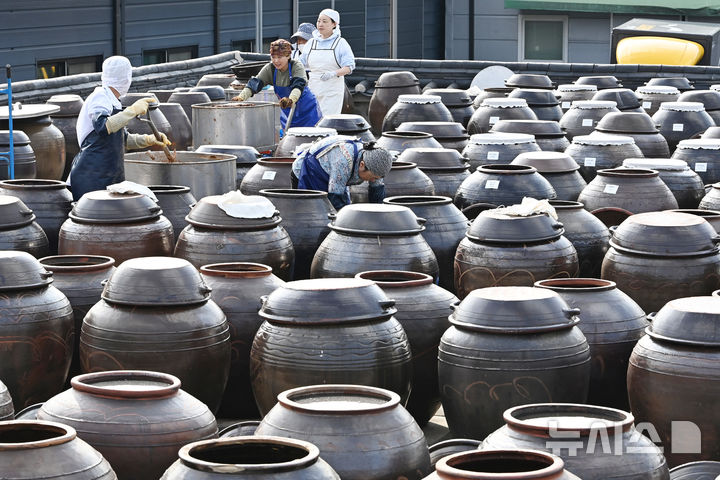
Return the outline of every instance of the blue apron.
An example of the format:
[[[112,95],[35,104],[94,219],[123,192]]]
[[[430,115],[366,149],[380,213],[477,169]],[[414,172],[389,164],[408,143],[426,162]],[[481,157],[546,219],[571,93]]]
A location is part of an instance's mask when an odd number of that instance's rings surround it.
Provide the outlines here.
[[[291,127],[314,127],[322,117],[318,104],[317,99],[307,86],[303,90],[300,97],[297,102],[291,123]],[[289,85],[284,87],[276,85],[276,79],[277,69],[273,69],[273,87],[278,99],[289,96],[292,89]],[[285,131],[288,113],[292,107],[281,109],[280,119],[282,128]],[[292,69],[291,62],[288,63],[289,73],[289,78],[292,79]]]
[[[317,190],[327,192],[329,184],[329,174],[323,169],[314,153],[308,151],[305,155],[298,180],[298,188],[302,189]],[[353,145],[353,165],[350,179],[354,176],[359,164],[358,146],[356,142],[349,140],[345,142]],[[342,196],[346,204],[350,204],[350,196],[347,188]]]
[[[125,128],[108,135],[101,135],[97,133],[97,129],[105,129],[105,122],[108,117],[102,117],[96,121],[95,129],[91,131],[83,141],[80,152],[75,156],[70,173],[70,189],[73,195],[73,200],[77,201],[87,192],[104,189],[109,185],[124,181]],[[114,108],[112,114],[113,115],[122,111]]]

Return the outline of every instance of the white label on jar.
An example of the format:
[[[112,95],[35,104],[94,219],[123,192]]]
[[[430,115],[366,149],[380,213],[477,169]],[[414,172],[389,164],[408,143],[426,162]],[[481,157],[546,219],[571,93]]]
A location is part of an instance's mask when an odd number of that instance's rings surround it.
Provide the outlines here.
[[[592,126],[593,124],[593,120],[588,118],[582,120],[582,126]]]
[[[499,117],[497,116],[493,116],[489,117],[489,123],[490,125],[494,124],[499,121]]]
[[[696,163],[695,162],[695,166],[694,170],[697,172],[707,172],[707,163],[703,163],[700,162]]]
[[[672,130],[675,131],[683,131],[684,129],[684,124],[680,123],[675,123],[674,125],[673,123]]]
[[[652,105],[652,102],[647,102],[647,101],[642,103],[642,107],[645,109],[650,109]]]
[[[487,152],[487,159],[490,160],[497,160],[499,157],[499,152],[497,151],[491,151]]]
[[[499,180],[487,180],[485,186],[486,189],[498,189],[499,185]]]
[[[262,180],[274,180],[277,172],[275,171],[265,171],[262,176]]]
[[[610,184],[606,184],[603,191],[604,191],[604,193],[612,194],[616,194],[618,190],[619,186],[619,185]]]
[[[571,102],[567,101],[564,102],[563,101],[561,107],[564,109],[569,109],[571,106]]]
[[[584,166],[588,167],[592,167],[596,166],[596,158],[594,157],[585,157],[584,160]]]

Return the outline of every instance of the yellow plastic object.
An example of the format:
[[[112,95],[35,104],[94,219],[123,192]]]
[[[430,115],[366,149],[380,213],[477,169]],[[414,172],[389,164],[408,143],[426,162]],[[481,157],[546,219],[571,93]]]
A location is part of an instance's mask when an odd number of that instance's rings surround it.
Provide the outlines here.
[[[677,65],[695,65],[705,55],[703,46],[693,41],[669,37],[646,36],[625,37],[618,42],[616,49],[617,64],[654,64]]]

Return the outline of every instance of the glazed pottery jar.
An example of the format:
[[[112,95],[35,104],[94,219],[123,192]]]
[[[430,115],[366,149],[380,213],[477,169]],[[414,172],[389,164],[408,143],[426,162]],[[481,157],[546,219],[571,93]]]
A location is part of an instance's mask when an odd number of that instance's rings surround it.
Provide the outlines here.
[[[594,85],[598,90],[614,88],[619,88],[624,87],[615,76],[611,75],[598,75],[596,76],[581,76],[575,80],[574,84],[579,85]]]
[[[448,109],[442,102],[440,96],[432,95],[414,95],[404,94],[398,96],[396,103],[388,110],[382,124],[382,131],[395,131],[400,124],[405,122],[426,121],[453,122],[453,117]]]
[[[158,103],[157,98],[151,94],[144,92],[130,92],[119,98],[122,108],[126,108],[141,98],[151,97],[157,103],[151,104],[153,107],[148,109],[146,117],[150,118],[157,129],[161,132],[167,132],[167,137],[173,144],[176,149],[174,132],[170,123],[161,110],[157,107]],[[130,120],[126,126],[129,133],[148,135],[152,135],[153,131],[148,122],[142,121],[139,117],[135,117]],[[161,147],[156,145],[138,150],[151,150],[162,151]]]
[[[419,81],[415,75],[409,71],[398,71],[396,72],[386,72],[381,74],[375,83],[375,87],[368,106],[368,117],[372,128],[372,132],[375,136],[379,136],[383,132],[382,125],[387,112],[395,103],[401,94],[412,94],[417,95],[422,94],[419,85]]]
[[[342,114],[324,115],[315,126],[320,127],[335,129],[338,135],[346,135],[356,137],[364,142],[375,141],[375,137],[370,131],[371,126],[365,118],[360,115],[354,114],[340,113]]]
[[[0,463],[3,467],[4,474],[13,474],[13,479],[30,480],[49,480],[53,479],[74,480],[114,480],[118,478],[108,462],[99,452],[78,437],[75,429],[61,423],[31,420],[0,422]]]
[[[266,264],[283,280],[291,280],[294,271],[295,255],[291,237],[281,224],[282,219],[276,209],[271,217],[253,218],[243,218],[230,216],[218,206],[222,196],[207,196],[197,202],[186,218],[189,225],[179,234],[174,256],[185,259],[198,268],[206,264],[233,262],[252,262]]]
[[[378,204],[351,204],[341,209],[329,226],[331,231],[317,250],[311,266],[311,278],[352,277],[361,271],[380,269],[407,270],[428,274],[438,279],[439,271],[436,256],[422,235],[424,220],[419,219],[409,208],[400,205]]]
[[[670,476],[671,480],[715,480],[720,474],[720,461],[694,461],[675,467],[670,470]]]
[[[636,345],[631,356],[627,379],[631,408],[639,421],[648,422],[653,425],[665,450],[665,454],[669,464],[675,466],[692,461],[717,459],[720,454],[720,422],[717,409],[713,406],[720,391],[720,340],[718,336],[716,326],[720,316],[720,298],[707,296],[674,299],[665,304],[653,319],[644,336]],[[687,432],[678,438],[677,431]],[[678,425],[676,421],[687,422]]]
[[[623,161],[623,167],[633,169],[650,169],[658,171],[659,177],[663,181],[673,194],[678,204],[678,208],[696,208],[704,196],[705,192],[703,181],[697,173],[690,169],[685,161],[681,160],[661,158],[628,158]]]
[[[160,480],[272,480],[340,480],[339,476],[319,455],[319,448],[309,442],[277,436],[244,436],[232,438],[200,441],[188,444],[179,450],[179,459],[166,471]]]
[[[656,86],[648,85],[638,87],[635,91],[641,103],[642,108],[650,115],[654,115],[660,107],[660,104],[664,102],[677,102],[680,95],[680,91],[676,88],[672,86],[664,86],[660,85]]]
[[[468,159],[471,171],[482,165],[491,164],[509,164],[518,154],[526,152],[540,151],[540,148],[535,140],[533,135],[518,133],[506,133],[492,132],[494,133],[476,134],[471,136],[467,146],[463,150],[462,155]]]
[[[47,255],[49,251],[49,244],[47,236],[43,230],[35,221],[36,217],[32,210],[25,205],[20,199],[14,196],[0,194],[0,250],[10,250],[27,252],[37,258]]]
[[[563,152],[570,144],[565,135],[565,130],[557,121],[539,120],[499,120],[490,130],[491,133],[499,132],[506,133],[523,133],[533,135],[539,147],[545,151],[550,151]]]
[[[715,184],[711,185],[706,194],[702,199],[700,203],[698,208],[704,210],[713,210],[720,209],[720,182]]]
[[[583,332],[590,346],[591,366],[590,387],[588,397],[588,404],[617,408],[628,411],[629,407],[626,382],[628,363],[633,347],[643,335],[648,323],[643,310],[628,296],[616,287],[614,282],[593,278],[578,278],[576,279],[558,279],[537,281],[534,286],[552,290],[558,293],[571,307],[580,309],[580,320],[579,327]]]
[[[12,399],[8,390],[6,386],[0,380],[0,421],[13,420],[14,416],[14,411]]]
[[[262,189],[280,188],[287,189],[292,188],[291,179],[291,175],[292,165],[295,159],[294,157],[265,157],[257,160],[256,164],[251,167],[242,179],[239,189],[244,195],[257,195]]]
[[[679,102],[697,102],[702,103],[706,111],[710,116],[716,126],[719,120],[720,122],[720,92],[713,90],[693,90],[691,91],[683,92],[676,101]]]
[[[473,450],[477,450],[482,443],[480,440],[474,439],[455,438],[455,439],[444,440],[428,447],[430,453],[431,465],[434,468],[438,461],[443,458],[458,453]]]
[[[157,200],[157,204],[161,207],[163,214],[171,223],[173,227],[173,245],[176,243],[177,237],[187,224],[185,218],[189,213],[196,200],[190,191],[190,187],[179,185],[151,185],[147,187],[155,194]]]
[[[236,156],[236,189],[240,189],[244,177],[257,162],[262,157],[256,148],[248,145],[201,145],[194,151],[202,153],[213,153],[228,154]]]
[[[337,135],[337,131],[331,128],[315,127],[290,127],[278,144],[275,154],[278,157],[288,157],[295,156],[297,147],[303,144],[310,143],[320,138]]]
[[[678,144],[672,156],[672,159],[687,161],[688,166],[698,174],[702,180],[702,184],[712,184],[720,181],[720,140],[716,139],[693,139],[681,140]]]
[[[30,143],[29,137],[23,132],[19,130],[13,130],[13,134],[14,174],[14,179],[34,179],[37,175],[37,168],[35,155]],[[9,130],[0,130],[0,151],[5,152],[10,152],[10,134]],[[10,178],[9,166],[6,160],[0,164],[0,180],[6,180]]]
[[[433,88],[422,91],[424,95],[435,95],[440,96],[443,103],[450,111],[454,122],[462,123],[463,127],[467,127],[470,118],[474,112],[473,104],[472,100],[466,90],[447,88]]]
[[[565,153],[571,156],[580,166],[579,172],[586,182],[592,181],[595,177],[598,170],[616,168],[621,166],[624,159],[642,157],[643,154],[632,137],[617,135],[583,135],[574,137],[572,143],[566,148]]]
[[[165,103],[161,101],[158,105],[158,109],[164,116],[169,124],[172,135],[173,149],[178,150],[190,150],[193,144],[192,135],[192,126],[190,118],[187,115],[181,104],[177,103]]]
[[[263,416],[275,405],[278,395],[285,390],[301,386],[331,383],[351,383],[386,388],[395,392],[405,400],[409,397],[412,371],[410,346],[404,329],[395,317],[394,300],[390,300],[379,286],[372,281],[352,278],[344,279],[333,278],[295,281],[281,286],[265,298],[259,315],[265,320],[255,335],[250,354],[251,385],[260,412]]]
[[[572,102],[577,101],[584,101],[591,100],[593,96],[597,91],[597,87],[593,85],[562,84],[557,87],[556,92],[562,111],[565,112],[571,108]]]
[[[461,153],[467,145],[469,137],[465,128],[461,123],[456,122],[434,121],[414,121],[410,122],[403,122],[395,129],[398,131],[413,131],[430,133],[444,148],[448,148],[456,150]]]
[[[535,281],[543,279],[576,277],[579,269],[578,256],[571,242],[563,236],[564,230],[562,224],[556,221],[547,214],[534,214],[527,216],[516,216],[503,213],[503,209],[484,210],[473,221],[464,238],[460,243],[455,254],[454,273],[455,290],[458,297],[463,298],[475,289],[498,286],[532,286]]]
[[[476,110],[469,122],[467,128],[469,134],[476,134],[488,132],[492,126],[500,120],[505,119],[520,119],[537,120],[537,117],[528,105],[525,99],[519,98],[512,99],[508,98],[486,98]]]
[[[645,312],[655,312],[672,299],[683,297],[709,294],[720,287],[720,256],[717,245],[720,238],[713,227],[702,218],[695,215],[664,211],[633,215],[619,225],[610,241],[610,247],[603,261],[601,273],[602,278],[616,282],[618,288],[635,300]]]
[[[80,359],[83,372],[95,372],[111,370],[147,370],[163,372],[179,377],[186,391],[204,403],[213,411],[217,411],[229,374],[231,350],[229,328],[224,313],[210,298],[210,290],[195,267],[185,260],[169,257],[141,257],[121,264],[105,284],[101,300],[90,309],[84,319],[80,339]]]
[[[67,178],[74,158],[80,150],[76,129],[77,119],[84,102],[80,95],[70,94],[52,95],[46,102],[47,104],[56,105],[61,107],[59,111],[51,115],[52,122],[63,134],[65,145],[65,166],[61,178]]]
[[[577,200],[585,205],[585,208],[591,212],[601,208],[611,207],[624,209],[632,213],[638,213],[678,208],[677,201],[671,191],[660,178],[657,170],[631,168],[614,168],[610,169],[598,170],[597,175],[581,192]]]
[[[6,180],[0,181],[0,194],[18,197],[32,210],[36,217],[36,221],[48,237],[50,254],[57,254],[59,230],[62,224],[67,218],[71,208],[72,196],[65,182],[54,180],[32,179],[24,180]]]
[[[670,211],[690,214],[698,216],[705,219],[719,234],[720,232],[720,211],[713,210],[695,209],[676,209]]]
[[[478,167],[458,188],[454,201],[455,205],[462,209],[477,203],[489,203],[498,206],[506,206],[520,203],[524,197],[530,197],[538,199],[555,199],[557,195],[551,184],[539,174],[536,168],[524,165],[514,165],[493,164]]]
[[[167,103],[177,103],[181,105],[188,119],[192,122],[193,117],[192,112],[192,105],[204,103],[210,103],[211,101],[210,97],[204,92],[200,92],[180,91],[176,90],[164,101]]]
[[[440,389],[443,408],[450,431],[454,436],[481,439],[502,425],[503,412],[512,406],[536,402],[586,402],[590,375],[590,354],[586,338],[578,327],[578,309],[572,309],[556,292],[530,287],[495,287],[475,289],[457,306],[450,318],[451,327],[442,335],[438,356]]]
[[[513,165],[526,165],[535,167],[540,174],[551,184],[557,195],[557,200],[562,200],[575,201],[580,193],[587,185],[585,181],[578,171],[580,167],[571,156],[565,153],[550,151],[544,151],[542,152],[531,152],[518,155],[512,162]]]
[[[256,431],[256,435],[281,435],[310,442],[319,448],[321,457],[329,463],[343,480],[421,479],[431,471],[428,449],[422,430],[402,405],[397,393],[382,389],[359,385],[314,385],[285,391],[278,396],[278,402],[264,418]]]
[[[592,135],[603,136],[608,134],[626,136],[632,137],[638,147],[642,151],[642,156],[649,157],[666,158],[670,156],[670,150],[668,146],[668,142],[658,129],[652,117],[645,113],[629,112],[611,112],[600,120]]]
[[[681,92],[683,92],[694,89],[693,83],[685,77],[657,77],[651,78],[644,84],[650,86],[672,86],[676,88]]]
[[[508,98],[523,98],[539,120],[559,121],[562,116],[563,112],[559,104],[559,100],[553,91],[544,89],[517,88],[508,94]]]
[[[641,105],[640,100],[636,94],[631,90],[627,88],[612,88],[599,90],[590,100],[597,101],[612,101],[616,102],[616,108],[621,111],[626,111],[645,112]]]
[[[559,122],[560,126],[565,130],[567,139],[572,140],[575,136],[586,135],[591,133],[597,125],[600,120],[607,114],[620,111],[616,107],[616,103],[612,101],[597,101],[590,100],[586,101],[574,101],[569,109],[563,115]]]
[[[710,127],[715,126],[715,123],[710,115],[706,112],[703,104],[698,102],[664,102],[656,113],[652,117],[653,121],[659,125],[659,130],[668,143],[669,151],[673,153],[679,141],[691,138],[695,135],[703,132]]]
[[[506,479],[523,480],[527,479],[542,480],[580,480],[576,476],[570,473],[565,469],[563,460],[556,456],[537,451],[523,450],[498,450],[496,451],[481,451],[463,452],[442,459],[435,466],[437,471],[425,478],[428,480],[461,480],[468,479],[495,480]]]
[[[103,189],[84,194],[69,213],[69,217],[60,227],[58,250],[60,255],[100,255],[111,256],[119,264],[131,258],[147,256],[171,256],[173,249],[173,229],[171,224],[155,201],[143,194],[118,194]]]
[[[492,98],[505,98],[508,94],[514,90],[514,87],[490,87],[481,90],[478,94],[473,100],[473,106],[475,110],[482,104],[485,99]]]
[[[558,453],[565,463],[565,469],[583,479],[616,478],[626,480],[669,480],[668,466],[661,450],[635,427],[633,414],[617,409],[592,405],[572,404],[555,402],[517,406],[503,413],[505,425],[489,435],[483,443],[481,450],[508,449],[529,449]]]
[[[530,88],[551,90],[554,85],[551,79],[547,75],[520,73],[514,73],[504,81],[506,87],[519,88]]]
[[[412,354],[412,371],[411,392],[406,408],[420,426],[424,427],[433,416],[440,406],[440,393],[438,388],[437,361],[438,345],[442,335],[449,325],[447,319],[458,300],[452,293],[434,284],[432,278],[428,275],[407,271],[375,270],[360,273],[355,277],[373,281],[382,288],[388,297],[394,299],[397,311],[395,316],[407,334]]]
[[[385,185],[385,197],[414,195],[419,196],[435,195],[435,189],[432,181],[415,163],[402,161],[394,161],[388,174],[384,177],[383,181]],[[365,193],[369,190],[360,186],[359,191]]]
[[[3,340],[3,360],[0,364],[0,377],[10,392],[16,409],[20,410],[31,404],[44,401],[62,390],[69,369],[72,356],[74,328],[72,307],[65,295],[51,284],[53,276],[36,259],[26,252],[10,251],[0,251],[0,336]]]
[[[176,458],[178,450],[187,443],[216,437],[218,431],[215,419],[207,406],[181,389],[179,378],[164,373],[145,371],[127,371],[119,370],[78,375],[71,380],[71,388],[46,401],[37,414],[38,420],[57,422],[80,430],[83,440],[99,451],[121,478],[144,480],[157,480]]]
[[[398,157],[398,161],[415,163],[422,172],[429,177],[434,187],[435,195],[453,198],[459,186],[469,175],[467,159],[454,149],[440,148],[412,148],[406,150]]]
[[[432,134],[424,132],[413,132],[407,131],[403,132],[397,131],[384,131],[377,141],[376,146],[385,148],[395,155],[399,155],[405,150],[411,148],[442,148],[442,144],[433,138]]]

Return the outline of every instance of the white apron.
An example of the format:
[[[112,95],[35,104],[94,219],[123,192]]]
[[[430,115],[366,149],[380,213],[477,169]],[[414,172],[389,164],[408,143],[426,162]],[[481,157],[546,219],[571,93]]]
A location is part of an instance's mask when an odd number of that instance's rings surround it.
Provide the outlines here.
[[[336,59],[335,48],[342,37],[337,37],[329,48],[318,48],[316,38],[311,39],[305,47],[310,49],[307,55],[307,69],[309,72],[309,79],[308,86],[317,99],[323,116],[341,114],[344,99],[345,85],[343,77],[336,77],[326,81],[321,80],[320,77],[323,73],[337,70],[341,67]]]

